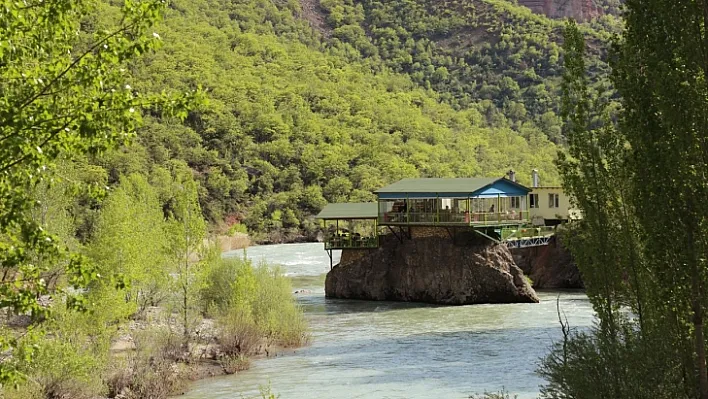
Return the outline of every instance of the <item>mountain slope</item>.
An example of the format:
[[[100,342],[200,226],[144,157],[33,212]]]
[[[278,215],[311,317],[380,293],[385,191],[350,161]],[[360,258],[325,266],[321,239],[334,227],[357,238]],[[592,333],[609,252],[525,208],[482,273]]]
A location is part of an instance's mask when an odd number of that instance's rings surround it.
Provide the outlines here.
[[[518,128],[525,123],[532,123],[544,130],[549,138],[558,143],[562,141],[558,123],[554,116],[559,110],[563,22],[532,13],[530,9],[504,0],[459,0],[447,1],[425,0],[402,0],[391,2],[381,2],[373,0],[321,0],[319,9],[332,30],[332,45],[337,48],[358,50],[358,56],[351,56],[356,60],[363,59],[383,63],[395,71],[407,74],[421,87],[434,89],[442,99],[457,108],[465,109],[473,104],[490,102],[502,112],[512,125]],[[603,61],[602,43],[610,39],[608,28],[615,30],[619,28],[618,21],[614,16],[609,15],[585,25],[584,29],[592,46],[591,71],[597,78],[608,74],[607,64]],[[602,90],[604,97],[611,98],[611,91]]]
[[[558,148],[549,140],[562,141],[559,119],[556,115],[560,49],[557,41],[561,24],[500,0],[440,2],[400,0],[383,4],[366,0],[356,3],[337,0],[270,1],[260,0],[175,0],[157,31],[164,40],[164,49],[134,67],[135,87],[145,90],[206,88],[210,101],[207,108],[192,112],[184,124],[149,115],[135,145],[100,161],[114,180],[130,171],[147,173],[157,165],[169,167],[183,162],[191,168],[200,184],[200,200],[206,216],[215,224],[241,222],[262,241],[290,240],[316,233],[317,227],[312,217],[326,202],[372,200],[372,190],[403,177],[499,176],[513,167],[525,183],[530,169],[539,168],[549,184],[558,182],[553,161]],[[601,39],[603,34],[588,27],[589,34]]]

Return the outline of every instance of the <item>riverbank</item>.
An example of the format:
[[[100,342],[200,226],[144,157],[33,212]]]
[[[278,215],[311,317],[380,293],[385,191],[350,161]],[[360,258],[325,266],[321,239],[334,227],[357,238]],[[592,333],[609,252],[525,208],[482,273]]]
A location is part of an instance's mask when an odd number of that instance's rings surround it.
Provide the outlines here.
[[[309,341],[309,334],[301,310],[295,305],[289,280],[282,276],[278,268],[260,264],[256,266],[245,257],[222,257],[199,277],[203,282],[195,293],[200,305],[189,314],[176,312],[169,306],[153,306],[138,313],[119,331],[111,347],[113,369],[108,378],[109,398],[137,399],[147,397],[159,398],[183,393],[188,382],[219,375],[234,374],[249,369],[252,359],[276,356],[280,351],[305,346]]]
[[[92,300],[86,312],[66,311],[65,298],[58,297],[44,305],[51,310],[40,328],[32,329],[32,317],[17,317],[20,323],[7,321],[4,325],[13,326],[2,333],[20,339],[19,350],[24,356],[6,360],[4,365],[14,366],[23,376],[16,386],[0,387],[0,396],[4,399],[31,399],[54,398],[90,399],[101,398],[140,399],[144,398],[163,399],[169,395],[184,393],[191,381],[213,376],[238,373],[249,368],[253,359],[274,356],[287,349],[301,347],[309,343],[309,332],[302,311],[295,302],[290,281],[278,269],[259,262],[255,264],[242,257],[223,256],[213,247],[199,258],[185,262],[187,270],[173,275],[156,291],[136,291],[137,297],[128,296],[122,291],[98,287],[90,292]]]
[[[109,398],[131,399],[147,395],[153,397],[179,396],[187,392],[190,384],[203,379],[239,373],[248,370],[253,361],[269,358],[306,346],[309,342],[305,340],[298,346],[285,346],[262,337],[246,354],[228,355],[228,349],[223,346],[223,332],[219,331],[216,319],[206,318],[201,320],[185,349],[182,337],[175,334],[170,325],[164,322],[164,309],[152,308],[147,311],[146,320],[133,320],[119,329],[118,335],[111,345],[110,352],[115,364],[122,365],[115,368],[109,382]],[[147,355],[153,359],[158,359],[158,367],[153,371],[163,371],[161,376],[148,384],[148,389],[141,387],[138,393],[130,388],[136,384],[130,381],[135,379],[136,366],[140,368],[140,358],[145,356],[144,340],[153,346],[156,341],[162,341],[162,345],[158,344],[150,349]],[[155,335],[161,335],[163,339],[158,339]]]

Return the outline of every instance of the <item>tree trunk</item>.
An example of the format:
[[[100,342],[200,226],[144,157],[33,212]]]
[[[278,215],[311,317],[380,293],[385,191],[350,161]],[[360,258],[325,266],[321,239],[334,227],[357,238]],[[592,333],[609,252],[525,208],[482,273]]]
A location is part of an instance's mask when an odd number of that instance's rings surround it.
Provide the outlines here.
[[[696,353],[698,365],[700,398],[703,399],[708,399],[708,374],[706,364],[706,359],[703,326],[703,321],[702,308],[700,304],[700,296],[693,299],[694,317],[694,329],[696,349]],[[698,285],[698,281],[694,284]]]

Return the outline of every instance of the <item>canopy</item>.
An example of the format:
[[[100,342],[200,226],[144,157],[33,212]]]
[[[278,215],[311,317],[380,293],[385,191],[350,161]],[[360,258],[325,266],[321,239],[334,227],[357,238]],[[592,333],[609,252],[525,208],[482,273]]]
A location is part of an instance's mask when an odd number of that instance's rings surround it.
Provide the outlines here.
[[[335,203],[326,205],[316,217],[317,219],[330,220],[373,219],[377,219],[378,215],[378,203]]]

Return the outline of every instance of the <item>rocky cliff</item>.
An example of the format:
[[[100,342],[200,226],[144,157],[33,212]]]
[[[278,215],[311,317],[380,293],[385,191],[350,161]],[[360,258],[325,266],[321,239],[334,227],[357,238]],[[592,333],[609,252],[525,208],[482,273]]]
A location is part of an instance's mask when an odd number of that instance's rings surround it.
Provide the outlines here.
[[[604,14],[604,10],[593,0],[519,0],[518,3],[529,8],[533,11],[540,14],[544,14],[552,18],[565,18],[570,17],[580,21],[586,21]]]
[[[495,244],[472,233],[463,233],[450,237],[445,229],[413,230],[412,238],[400,241],[392,235],[383,236],[381,248],[373,250],[344,250],[340,263],[326,276],[325,287],[326,296],[332,298],[404,301],[454,305],[489,303],[524,303],[539,302],[537,297],[520,268],[516,266],[509,250],[505,246]]]
[[[511,250],[515,262],[533,282],[533,287],[539,289],[580,288],[584,288],[580,272],[574,262],[570,253],[555,236],[547,246],[535,247]]]

